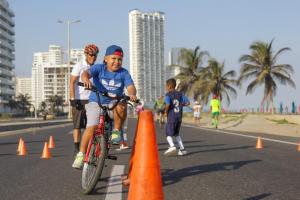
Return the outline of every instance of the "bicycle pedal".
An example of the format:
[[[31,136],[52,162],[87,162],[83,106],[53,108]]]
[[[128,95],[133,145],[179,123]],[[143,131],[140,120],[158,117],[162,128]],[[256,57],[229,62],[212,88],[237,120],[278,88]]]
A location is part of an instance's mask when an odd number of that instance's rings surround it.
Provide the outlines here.
[[[109,155],[108,154],[107,159],[113,160],[117,160],[117,156]]]

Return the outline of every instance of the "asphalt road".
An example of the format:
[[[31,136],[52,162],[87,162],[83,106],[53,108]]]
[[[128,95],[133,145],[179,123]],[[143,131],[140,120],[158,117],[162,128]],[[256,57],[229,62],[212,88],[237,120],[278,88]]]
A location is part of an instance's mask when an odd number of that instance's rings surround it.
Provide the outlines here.
[[[163,179],[163,192],[166,200],[198,200],[202,199],[209,200],[287,200],[300,199],[300,155],[296,145],[267,141],[263,140],[264,148],[260,150],[255,149],[256,139],[209,130],[187,127],[182,128],[182,137],[189,154],[181,157],[177,156],[169,157],[164,156],[163,152],[168,148],[164,135],[164,130],[157,127],[157,138],[160,157],[161,172]],[[0,199],[105,199],[107,192],[107,185],[113,165],[123,165],[127,167],[130,155],[130,150],[125,150],[120,152],[112,150],[111,152],[119,157],[117,161],[108,160],[107,165],[99,182],[93,194],[87,196],[80,194],[80,171],[70,168],[73,161],[73,151],[72,136],[70,132],[72,128],[71,123],[47,129],[40,129],[26,133],[7,135],[0,136]],[[53,157],[48,160],[40,159],[45,141],[49,139],[51,134],[54,138],[56,148],[51,151]],[[23,138],[27,147],[28,155],[24,157],[16,156],[16,150],[18,145],[19,137]],[[129,120],[129,141],[132,141],[132,134],[135,130],[136,120]],[[123,188],[122,199],[127,199],[128,188]],[[278,138],[274,139],[296,142],[296,138]],[[264,136],[272,138],[274,136]]]

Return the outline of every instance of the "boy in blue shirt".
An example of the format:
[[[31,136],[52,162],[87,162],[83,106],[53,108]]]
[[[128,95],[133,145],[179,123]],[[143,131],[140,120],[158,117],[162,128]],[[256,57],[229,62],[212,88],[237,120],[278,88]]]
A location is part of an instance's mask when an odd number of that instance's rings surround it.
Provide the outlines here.
[[[179,135],[182,119],[182,110],[183,106],[188,106],[190,102],[189,101],[187,97],[182,94],[182,93],[175,90],[176,86],[176,80],[174,79],[168,79],[166,82],[166,88],[168,92],[165,96],[166,109],[165,112],[167,115],[166,134],[167,140],[169,144],[169,148],[163,153],[166,155],[172,155],[176,153],[177,151],[173,141],[174,136],[176,140],[179,147],[178,154],[179,155],[183,155],[187,154],[187,152],[184,147],[181,137]]]
[[[121,47],[114,45],[107,47],[103,63],[104,64],[100,64],[94,65],[87,71],[83,72],[82,76],[82,80],[86,88],[91,88],[92,83],[90,82],[90,78],[93,78],[93,82],[95,87],[101,91],[104,91],[118,95],[122,95],[124,92],[124,88],[126,88],[131,101],[137,101],[136,93],[136,89],[134,85],[133,81],[129,73],[126,69],[122,67],[123,51]],[[87,123],[86,127],[87,127],[83,135],[80,147],[80,152],[76,156],[76,158],[72,166],[74,168],[81,169],[83,165],[84,154],[85,154],[89,140],[96,129],[99,121],[99,117],[101,110],[97,102],[96,94],[92,92],[89,98],[89,102],[86,106]],[[127,104],[123,102],[120,102],[113,111],[114,119],[114,127],[112,133],[111,139],[112,143],[119,143],[121,140],[121,134],[120,130],[127,116]],[[101,96],[100,98],[101,104],[111,104],[111,99],[107,97]]]

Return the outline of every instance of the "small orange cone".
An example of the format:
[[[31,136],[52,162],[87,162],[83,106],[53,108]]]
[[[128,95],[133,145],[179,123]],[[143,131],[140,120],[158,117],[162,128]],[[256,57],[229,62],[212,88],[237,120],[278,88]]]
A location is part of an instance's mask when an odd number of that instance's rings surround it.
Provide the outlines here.
[[[256,149],[262,149],[263,148],[262,144],[261,137],[258,137],[256,147]]]
[[[46,142],[45,141],[43,152],[42,153],[42,157],[40,158],[45,159],[51,158],[51,154],[50,151],[48,147],[48,143]]]
[[[55,145],[54,140],[52,136],[50,136],[48,148],[55,148]]]
[[[298,151],[300,151],[300,143],[299,141],[298,147]]]
[[[27,154],[25,142],[22,140],[21,145],[20,151],[19,151],[18,155],[23,156],[25,156]]]
[[[21,150],[22,144],[23,140],[24,139],[20,138],[19,141],[17,152],[18,154]]]
[[[139,120],[137,130],[137,134],[135,140],[134,154],[132,158],[133,159],[130,174],[129,173],[130,183],[128,195],[128,200],[163,200],[164,198],[162,186],[162,179],[160,171],[160,164],[158,154],[158,149],[156,139],[156,135],[155,126],[152,113],[150,110],[146,110],[139,113]]]

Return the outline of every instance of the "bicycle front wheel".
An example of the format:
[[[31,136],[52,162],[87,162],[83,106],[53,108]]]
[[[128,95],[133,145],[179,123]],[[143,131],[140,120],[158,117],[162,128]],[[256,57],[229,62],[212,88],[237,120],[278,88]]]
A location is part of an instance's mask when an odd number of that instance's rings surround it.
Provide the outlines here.
[[[85,162],[83,167],[82,174],[82,185],[81,183],[82,189],[82,193],[87,194],[89,194],[95,187],[98,181],[101,176],[105,161],[105,160],[107,153],[107,143],[104,137],[105,136],[96,136],[91,146],[91,148],[88,157],[88,162]]]

